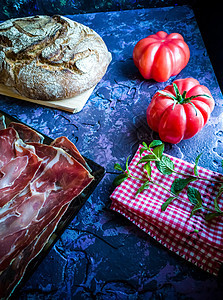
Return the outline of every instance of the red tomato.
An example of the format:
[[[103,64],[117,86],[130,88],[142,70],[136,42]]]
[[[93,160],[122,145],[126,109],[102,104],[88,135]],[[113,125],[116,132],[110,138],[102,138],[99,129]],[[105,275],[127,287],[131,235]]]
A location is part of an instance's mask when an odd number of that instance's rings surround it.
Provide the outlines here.
[[[213,111],[215,102],[208,88],[202,85],[194,78],[188,78],[184,79],[180,79],[173,82],[173,84],[169,85],[162,91],[158,91],[153,97],[147,109],[147,121],[150,128],[159,133],[161,140],[174,144],[178,143],[182,140],[191,138],[196,134],[204,127],[208,120],[212,111]]]
[[[168,80],[171,76],[176,75],[186,66],[189,60],[190,55],[190,51],[188,45],[184,41],[183,37],[178,33],[172,33],[168,35],[165,31],[160,31],[155,34],[141,40],[135,45],[133,52],[133,59],[136,66],[139,70],[142,76],[146,79],[153,79],[159,82],[164,82]]]

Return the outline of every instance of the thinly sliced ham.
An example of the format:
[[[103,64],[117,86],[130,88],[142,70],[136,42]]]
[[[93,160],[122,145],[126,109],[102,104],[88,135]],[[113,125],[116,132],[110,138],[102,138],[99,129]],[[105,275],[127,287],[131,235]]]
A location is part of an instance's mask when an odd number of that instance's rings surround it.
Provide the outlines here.
[[[30,182],[39,168],[41,163],[41,159],[35,154],[30,150],[30,146],[27,147],[19,138],[14,144],[14,149],[15,157],[13,158],[7,163],[3,165],[0,171],[1,176],[0,181],[0,207],[2,207],[10,201],[17,195],[22,192],[25,188]]]
[[[0,130],[5,129],[6,129],[6,127],[5,118],[3,114],[1,117],[0,115]]]
[[[60,220],[68,208],[69,204],[66,204],[61,210],[56,218],[36,237],[28,246],[23,249],[20,253],[6,269],[1,273],[0,290],[1,296],[5,299],[12,293],[23,277],[29,265],[36,256],[42,251],[44,247],[48,242],[51,236],[58,224]],[[5,287],[9,287],[6,291]]]
[[[15,141],[17,141],[19,137],[16,131],[12,128],[8,128],[6,129],[0,130],[0,169],[12,159],[15,157],[15,152],[14,147]]]
[[[33,144],[38,156],[43,159],[43,163],[45,166],[41,173],[30,184],[30,186],[26,193],[18,196],[14,200],[15,203],[19,203],[21,204],[16,206],[16,210],[9,210],[8,219],[5,215],[3,222],[8,225],[0,235],[0,270],[4,269],[9,262],[21,251],[21,247],[28,245],[33,238],[51,221],[56,217],[60,208],[71,201],[75,197],[79,195],[83,189],[91,182],[93,178],[87,170],[83,166],[61,149],[39,144]],[[20,237],[24,235],[26,237],[25,241]],[[5,248],[3,244],[8,245]],[[0,220],[0,228],[1,226],[1,218]]]
[[[83,157],[80,153],[75,145],[68,139],[64,136],[61,137],[57,138],[51,143],[51,146],[54,146],[60,148],[64,150],[73,157],[90,171],[92,170],[90,168]]]
[[[11,122],[9,125],[9,127],[11,127],[15,129],[18,133],[20,138],[25,142],[34,142],[43,143],[44,137],[40,134],[34,130],[27,126],[23,124],[15,122]]]
[[[8,128],[8,133],[11,133],[11,140],[13,143],[15,152],[11,151],[11,159],[5,159],[2,168],[9,177],[9,181],[16,181],[13,174],[17,172],[14,163],[22,157],[27,163],[27,153],[38,159],[39,165],[34,175],[29,177],[29,182],[18,194],[11,193],[11,197],[0,210],[0,295],[8,296],[19,282],[31,260],[38,254],[47,242],[72,200],[80,194],[90,183],[94,178],[87,169],[71,155],[62,149],[54,146],[50,146],[37,143],[31,143],[24,145],[15,133],[13,128]],[[14,166],[14,172],[10,173],[10,169],[7,169],[10,163]],[[7,136],[6,131],[2,136]],[[19,165],[21,175],[24,167],[22,171]],[[1,187],[5,188],[4,183]],[[20,147],[18,151],[17,147]]]

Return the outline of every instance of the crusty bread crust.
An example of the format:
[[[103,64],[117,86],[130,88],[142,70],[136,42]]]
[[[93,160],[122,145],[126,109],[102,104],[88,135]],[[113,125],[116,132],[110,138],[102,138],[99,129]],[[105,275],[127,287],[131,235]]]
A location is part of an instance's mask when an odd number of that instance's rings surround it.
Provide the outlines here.
[[[96,85],[104,75],[111,60],[111,56],[103,40],[95,31],[84,25],[71,20],[65,17],[56,15],[52,17],[48,16],[40,16],[12,19],[4,22],[0,24],[0,82],[8,86],[16,89],[21,95],[32,99],[47,100],[58,100],[73,97]]]

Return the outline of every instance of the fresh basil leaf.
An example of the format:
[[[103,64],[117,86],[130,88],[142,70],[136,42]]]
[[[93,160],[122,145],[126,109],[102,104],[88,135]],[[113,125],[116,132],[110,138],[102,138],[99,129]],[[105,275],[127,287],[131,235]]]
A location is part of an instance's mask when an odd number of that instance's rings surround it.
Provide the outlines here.
[[[162,144],[155,147],[152,152],[159,158],[161,158],[161,157],[163,154],[164,149],[164,145],[162,142]]]
[[[142,142],[142,144],[147,150],[148,148],[148,147],[146,143],[144,142]]]
[[[124,173],[120,174],[114,179],[113,184],[115,187],[119,186],[127,177],[128,179],[128,174],[127,173]]]
[[[115,163],[114,168],[114,169],[119,171],[123,171],[121,165],[119,163]]]
[[[198,205],[202,205],[202,201],[200,192],[195,188],[192,187],[188,187],[187,194],[189,200],[192,204],[197,206]]]
[[[137,165],[141,163],[150,162],[148,161],[153,161],[157,160],[156,156],[152,154],[148,154],[150,155],[146,155],[139,160],[137,164]]]
[[[147,181],[144,183],[143,184],[138,190],[137,189],[136,196],[144,190],[149,188],[149,185],[150,183],[151,182]]]
[[[187,178],[176,178],[173,182],[171,186],[171,192],[177,195],[191,182],[195,181],[197,179],[193,177],[189,177]]]
[[[155,147],[163,144],[163,142],[159,140],[154,140],[150,143],[149,148],[154,148]]]
[[[170,203],[175,199],[177,198],[175,197],[171,197],[173,196],[170,197],[163,203],[161,207],[161,211],[165,211]]]
[[[201,152],[196,158],[195,160],[194,171],[195,176],[198,176],[197,165],[198,167],[198,162],[202,154]]]
[[[149,177],[151,177],[151,170],[152,172],[150,161],[146,163],[143,167],[147,172]]]
[[[223,183],[220,187],[219,191],[217,195],[214,200],[214,204],[216,212],[223,213],[219,207],[218,202],[219,197],[220,197],[223,192]]]
[[[190,217],[191,217],[199,210],[203,208],[202,205],[198,205],[200,204],[196,205],[195,205],[191,212]]]
[[[130,156],[128,156],[126,162],[126,170],[129,174],[129,167],[128,163]]]
[[[174,168],[174,164],[170,158],[168,156],[162,155],[160,161],[156,161],[155,163],[157,168],[161,173],[165,175],[169,175],[173,173]]]
[[[140,155],[141,156],[143,152],[147,150],[147,148],[143,147],[142,148],[141,147],[139,151]]]
[[[189,200],[194,206],[191,212],[190,217],[191,217],[199,210],[203,208],[202,203],[201,195],[199,191],[196,189],[192,187],[189,187],[187,191],[187,195]]]
[[[223,215],[223,213],[219,213],[218,212],[214,213],[208,213],[205,215],[205,219],[206,221],[210,221],[216,217]]]

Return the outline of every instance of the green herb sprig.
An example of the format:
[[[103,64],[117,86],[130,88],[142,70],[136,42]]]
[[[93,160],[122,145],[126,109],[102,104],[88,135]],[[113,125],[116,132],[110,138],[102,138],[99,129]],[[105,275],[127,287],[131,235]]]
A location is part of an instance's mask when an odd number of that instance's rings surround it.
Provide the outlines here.
[[[154,140],[148,145],[143,141],[142,146],[140,149],[140,159],[136,165],[143,164],[144,176],[140,178],[133,176],[130,171],[128,162],[130,157],[127,158],[125,166],[127,170],[123,170],[120,164],[116,163],[114,166],[115,170],[122,171],[115,179],[112,183],[116,186],[120,185],[125,179],[129,178],[133,178],[142,182],[142,184],[136,193],[136,196],[144,190],[149,188],[151,184],[158,186],[167,191],[170,195],[162,205],[161,207],[161,211],[165,211],[170,203],[171,203],[176,199],[178,199],[185,202],[185,199],[181,198],[179,194],[187,187],[187,195],[188,199],[193,206],[190,216],[192,217],[198,211],[202,209],[208,211],[205,215],[205,220],[209,221],[216,217],[223,215],[223,211],[219,208],[218,201],[220,197],[223,192],[223,182],[213,179],[208,179],[200,176],[197,169],[199,160],[202,154],[202,153],[196,157],[193,170],[193,174],[191,175],[181,172],[176,171],[173,161],[169,157],[164,154],[164,143],[159,140]],[[209,181],[215,184],[220,184],[220,188],[217,196],[213,200],[214,208],[209,207],[203,203],[201,194],[198,189],[190,186],[190,183],[198,180]],[[164,186],[156,182],[152,177],[152,166],[151,162],[154,162],[156,167],[162,174],[167,176],[173,173],[182,176],[175,179],[172,184],[170,190]],[[145,151],[147,154],[143,156],[143,154]],[[223,167],[223,160],[222,165]]]

